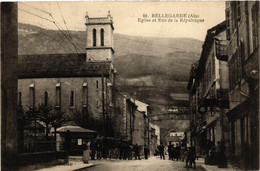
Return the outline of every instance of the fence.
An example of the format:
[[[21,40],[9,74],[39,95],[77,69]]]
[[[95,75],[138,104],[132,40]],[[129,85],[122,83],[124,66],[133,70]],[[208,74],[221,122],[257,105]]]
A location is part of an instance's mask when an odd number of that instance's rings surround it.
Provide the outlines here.
[[[56,141],[27,141],[25,142],[24,143],[23,149],[22,151],[23,153],[40,152],[52,151],[56,151]]]

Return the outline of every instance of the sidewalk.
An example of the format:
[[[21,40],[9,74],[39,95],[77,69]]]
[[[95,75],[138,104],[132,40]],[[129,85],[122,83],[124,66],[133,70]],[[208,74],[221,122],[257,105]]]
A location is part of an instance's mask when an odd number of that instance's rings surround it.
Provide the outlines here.
[[[233,166],[228,165],[228,168],[218,168],[218,166],[216,165],[205,165],[204,158],[199,158],[199,160],[196,160],[196,165],[200,165],[205,169],[208,171],[233,171],[238,170],[232,167]]]
[[[84,169],[90,167],[94,166],[95,165],[91,163],[85,164],[82,162],[82,158],[81,156],[77,156],[73,157],[69,156],[69,163],[63,165],[59,165],[51,167],[40,169],[36,171],[75,171]]]

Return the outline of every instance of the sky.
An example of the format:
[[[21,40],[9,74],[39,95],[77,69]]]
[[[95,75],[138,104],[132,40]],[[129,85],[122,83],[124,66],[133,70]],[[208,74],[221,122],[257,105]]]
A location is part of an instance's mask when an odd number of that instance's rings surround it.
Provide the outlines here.
[[[57,26],[50,21],[55,21],[59,27],[66,29],[66,25],[69,30],[79,30],[83,31],[86,29],[85,24],[85,16],[87,11],[90,18],[101,17],[106,17],[109,10],[112,15],[115,29],[114,33],[136,36],[161,37],[176,37],[174,38],[186,37],[198,39],[204,41],[207,30],[225,20],[225,1],[219,1],[183,2],[115,2],[61,2],[63,1],[56,2],[18,2],[18,22],[30,24],[49,29],[57,29]],[[140,22],[144,15],[146,15],[146,22]],[[171,17],[159,17],[159,15],[167,15]],[[185,19],[189,19],[190,22],[184,23]],[[201,22],[193,22],[197,19]],[[166,19],[159,22],[159,19]],[[182,16],[177,16],[178,14],[182,14]]]

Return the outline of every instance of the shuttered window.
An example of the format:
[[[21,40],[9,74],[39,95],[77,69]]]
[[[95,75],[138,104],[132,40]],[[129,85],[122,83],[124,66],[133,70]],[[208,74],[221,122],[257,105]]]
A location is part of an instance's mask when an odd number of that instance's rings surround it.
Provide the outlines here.
[[[230,26],[231,28],[230,22],[231,24],[230,12],[230,8],[227,8],[226,11],[226,27],[227,25],[226,34],[227,40],[229,40],[231,35],[231,30]]]

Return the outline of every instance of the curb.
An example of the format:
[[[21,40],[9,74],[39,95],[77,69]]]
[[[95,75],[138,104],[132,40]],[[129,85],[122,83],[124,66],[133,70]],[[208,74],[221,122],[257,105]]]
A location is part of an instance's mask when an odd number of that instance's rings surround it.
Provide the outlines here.
[[[90,168],[96,166],[94,164],[90,163],[90,165],[77,169],[72,170],[75,171],[79,171],[83,170],[87,168]]]

